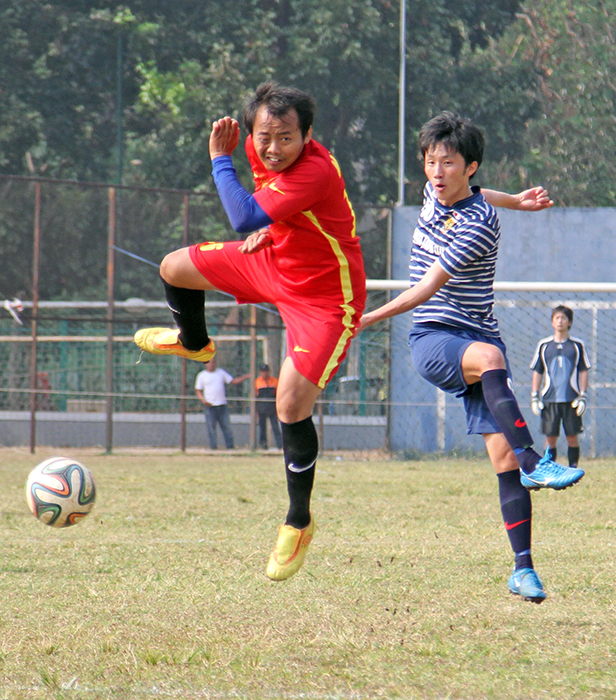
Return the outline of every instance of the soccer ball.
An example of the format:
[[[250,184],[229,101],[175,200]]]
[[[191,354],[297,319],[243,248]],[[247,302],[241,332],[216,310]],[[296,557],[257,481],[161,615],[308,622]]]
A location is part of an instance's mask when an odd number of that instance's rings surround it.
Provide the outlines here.
[[[95,504],[95,485],[91,472],[82,464],[72,459],[61,457],[54,457],[41,462],[29,475],[26,486],[26,499],[30,510],[35,517],[45,524],[59,528],[73,525],[86,516]]]

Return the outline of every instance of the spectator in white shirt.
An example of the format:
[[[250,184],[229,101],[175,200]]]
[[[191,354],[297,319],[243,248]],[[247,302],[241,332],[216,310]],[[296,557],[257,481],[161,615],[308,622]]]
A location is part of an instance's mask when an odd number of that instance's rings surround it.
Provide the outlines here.
[[[245,374],[234,378],[225,370],[217,367],[215,357],[205,364],[205,368],[197,376],[195,380],[195,393],[204,406],[210,449],[217,449],[217,439],[216,424],[220,425],[227,449],[234,449],[234,443],[226,394],[226,384],[238,384],[249,378],[251,374]]]

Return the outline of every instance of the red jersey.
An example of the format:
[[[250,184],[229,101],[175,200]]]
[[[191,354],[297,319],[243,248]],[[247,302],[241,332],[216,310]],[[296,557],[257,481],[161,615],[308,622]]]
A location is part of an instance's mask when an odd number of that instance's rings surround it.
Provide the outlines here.
[[[346,192],[344,180],[336,160],[327,149],[313,139],[306,144],[300,156],[289,168],[277,173],[267,171],[256,154],[251,135],[246,140],[246,152],[253,171],[255,186],[254,198],[259,205],[274,222],[268,226],[273,239],[272,256],[282,284],[290,294],[298,295],[318,304],[320,298],[327,304],[350,304],[361,313],[365,302],[365,273],[354,213]]]
[[[274,244],[253,255],[239,253],[243,241],[208,242],[191,246],[190,255],[195,266],[215,288],[235,296],[239,303],[273,303],[278,308],[287,330],[287,352],[297,370],[312,383],[322,388],[330,381],[342,362],[359,324],[366,300],[365,275],[359,239],[356,234],[355,218],[337,162],[324,147],[311,139],[304,147],[300,156],[290,167],[278,173],[267,171],[257,156],[250,136],[246,143],[246,151],[252,168],[256,186],[254,198],[274,223],[268,225]]]

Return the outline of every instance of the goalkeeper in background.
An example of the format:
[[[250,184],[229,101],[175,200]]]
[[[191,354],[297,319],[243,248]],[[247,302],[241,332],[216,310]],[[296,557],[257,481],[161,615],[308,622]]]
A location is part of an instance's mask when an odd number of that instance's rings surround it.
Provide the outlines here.
[[[583,431],[582,416],[586,410],[588,381],[588,371],[591,366],[582,340],[570,337],[569,333],[573,320],[573,310],[566,306],[560,305],[553,309],[551,320],[554,334],[539,341],[529,368],[533,370],[532,383],[531,408],[534,414],[541,417],[541,431],[546,437],[546,445],[551,459],[555,460],[557,455],[557,441],[562,423],[568,446],[568,462],[570,467],[576,467],[579,461],[580,449],[578,435]]]

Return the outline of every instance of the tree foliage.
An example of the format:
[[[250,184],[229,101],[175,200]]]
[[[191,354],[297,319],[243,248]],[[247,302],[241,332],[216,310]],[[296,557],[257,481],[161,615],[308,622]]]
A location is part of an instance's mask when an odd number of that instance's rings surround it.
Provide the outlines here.
[[[512,66],[533,64],[537,76],[536,96],[541,108],[538,116],[529,122],[523,134],[522,155],[519,163],[504,163],[502,177],[507,181],[522,185],[541,181],[548,187],[558,203],[569,206],[616,206],[616,167],[612,156],[616,139],[616,56],[613,49],[616,0],[599,0],[595,2],[564,0],[539,0],[532,3],[526,3],[515,24],[510,27],[491,55],[500,63]]]
[[[136,0],[125,7],[102,0],[7,0],[0,12],[0,81],[5,107],[0,118],[0,171],[114,181],[120,155],[125,181],[186,188],[210,187],[207,143],[211,121],[224,114],[238,114],[244,96],[260,82],[270,78],[299,86],[315,95],[319,106],[315,136],[337,154],[354,201],[386,203],[394,199],[397,188],[399,5],[388,0],[308,0],[300,3],[287,0],[209,0],[199,3],[182,0]],[[407,116],[409,152],[414,153],[416,132],[424,120],[444,107],[485,116],[485,127],[497,135],[497,146],[511,151],[528,116],[523,109],[518,120],[509,120],[509,102],[520,103],[517,78],[525,74],[524,66],[501,71],[505,79],[498,85],[489,61],[479,55],[506,30],[519,6],[517,0],[462,0],[458,2],[407,0],[408,107]],[[480,85],[486,94],[484,113],[467,107],[463,95],[474,97]],[[422,177],[413,157],[409,161],[409,193],[415,195],[415,179]],[[121,94],[121,121],[116,117]],[[118,152],[117,135],[125,147]]]
[[[211,121],[224,114],[238,116],[243,99],[259,82],[271,78],[301,87],[314,95],[319,105],[314,135],[337,154],[354,202],[388,203],[396,199],[398,170],[399,3],[388,0],[303,0],[203,0],[135,0],[125,5],[103,0],[5,0],[0,9],[0,172],[115,182],[121,169],[124,182],[184,188],[212,189],[207,146]],[[414,157],[417,131],[426,120],[444,108],[469,116],[485,129],[488,143],[481,181],[510,190],[542,181],[561,203],[571,205],[615,205],[616,191],[612,154],[616,135],[613,33],[616,0],[537,0],[533,3],[514,0],[407,0],[406,170],[408,203],[418,202],[423,181],[421,165]],[[243,180],[249,182],[246,162],[237,158]]]

